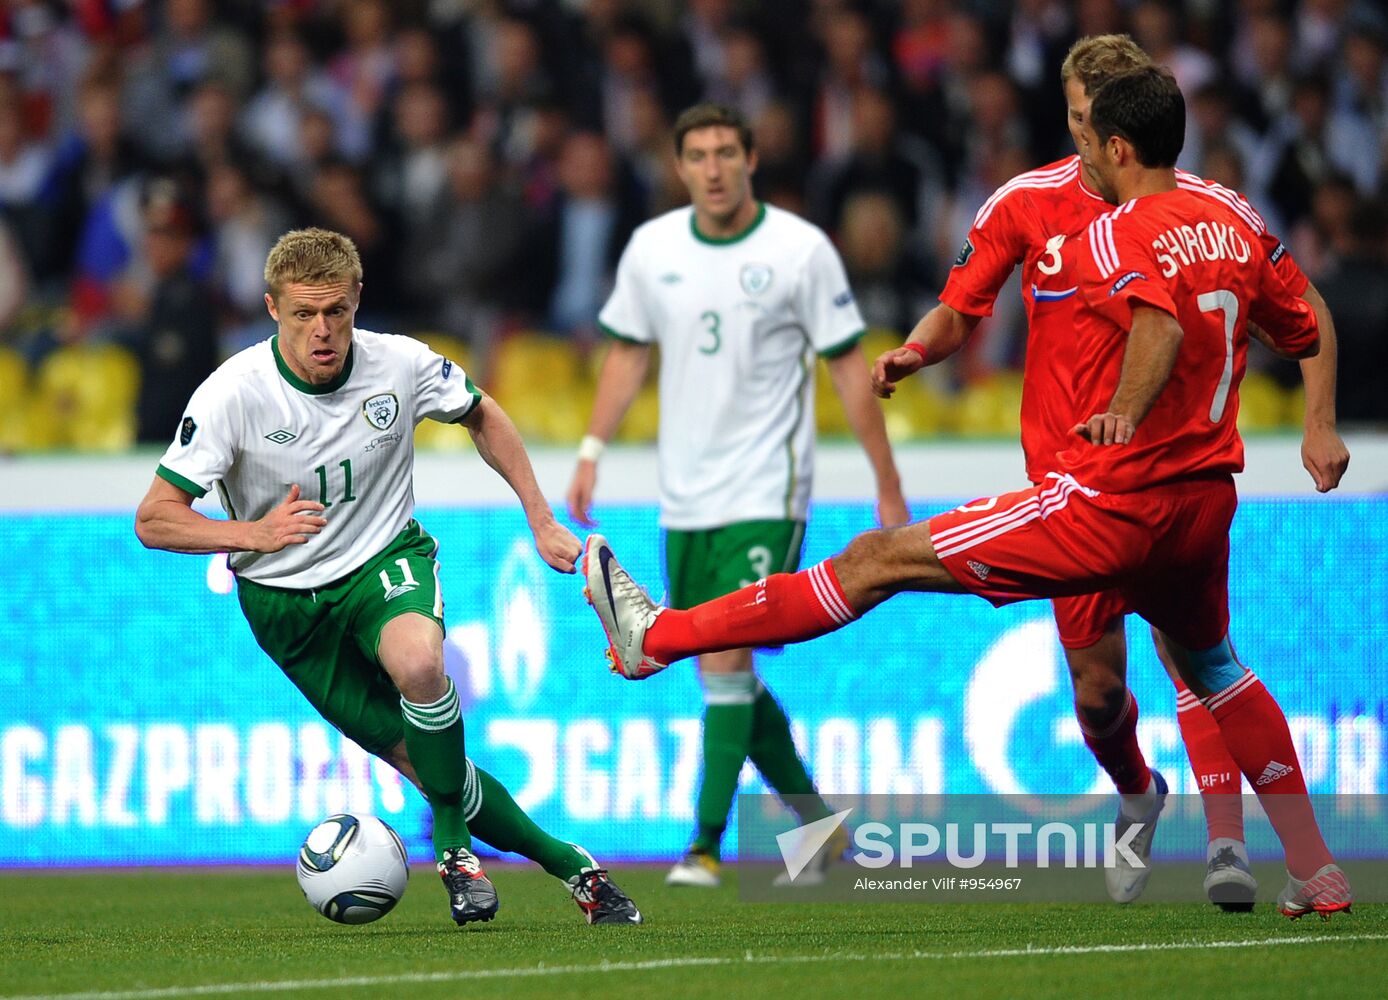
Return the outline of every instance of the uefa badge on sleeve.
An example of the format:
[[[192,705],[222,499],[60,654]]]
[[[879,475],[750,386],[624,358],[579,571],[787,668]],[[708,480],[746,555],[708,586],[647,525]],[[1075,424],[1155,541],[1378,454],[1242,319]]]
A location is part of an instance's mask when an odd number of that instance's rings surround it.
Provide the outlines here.
[[[181,446],[186,446],[190,444],[197,430],[197,425],[191,416],[185,416],[182,421],[179,434],[179,439]]]

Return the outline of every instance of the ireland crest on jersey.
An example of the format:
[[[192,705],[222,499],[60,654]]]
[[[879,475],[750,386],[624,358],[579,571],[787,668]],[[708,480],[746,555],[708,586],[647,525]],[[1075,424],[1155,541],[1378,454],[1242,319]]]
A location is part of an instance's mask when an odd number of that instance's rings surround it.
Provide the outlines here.
[[[749,295],[756,296],[762,294],[771,284],[773,273],[769,265],[758,263],[748,263],[743,266],[740,273],[740,280],[743,290]]]
[[[391,392],[385,392],[369,397],[363,404],[363,414],[369,423],[378,430],[386,430],[392,426],[398,416],[398,400],[395,394]]]

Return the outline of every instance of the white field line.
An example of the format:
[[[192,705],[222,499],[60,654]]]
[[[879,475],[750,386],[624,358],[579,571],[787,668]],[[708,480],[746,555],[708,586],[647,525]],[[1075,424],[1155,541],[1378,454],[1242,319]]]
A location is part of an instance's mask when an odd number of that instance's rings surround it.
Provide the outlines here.
[[[1284,937],[1215,941],[1186,941],[1017,948],[946,952],[918,951],[874,954],[832,953],[809,955],[755,955],[749,952],[738,957],[694,956],[638,961],[521,967],[304,980],[260,981],[121,991],[104,991],[35,995],[0,995],[0,1000],[160,1000],[175,997],[217,996],[241,993],[268,993],[299,990],[330,989],[548,977],[687,968],[751,965],[795,965],[817,963],[944,961],[992,958],[1039,957],[1253,948],[1359,942],[1388,941],[1388,932],[1295,938]]]

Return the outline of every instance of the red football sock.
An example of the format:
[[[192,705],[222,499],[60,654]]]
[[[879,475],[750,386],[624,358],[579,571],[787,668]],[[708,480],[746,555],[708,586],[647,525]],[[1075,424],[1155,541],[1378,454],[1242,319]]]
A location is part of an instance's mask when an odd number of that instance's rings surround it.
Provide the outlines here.
[[[1218,724],[1209,711],[1179,678],[1175,682],[1177,693],[1177,719],[1193,772],[1197,780],[1207,824],[1208,839],[1226,838],[1243,842],[1244,835],[1240,769],[1229,752]]]
[[[685,611],[669,609],[662,612],[646,633],[642,650],[660,663],[669,663],[688,656],[729,649],[782,645],[808,640],[840,628],[857,617],[848,604],[829,559],[813,567],[794,574],[778,574]]]
[[[1150,772],[1136,737],[1136,726],[1138,715],[1137,703],[1129,690],[1117,718],[1101,731],[1089,730],[1081,720],[1081,729],[1085,742],[1102,768],[1107,772],[1120,794],[1140,794],[1146,791],[1151,779]]]
[[[1288,870],[1293,876],[1304,880],[1334,860],[1319,831],[1283,711],[1251,670],[1239,680],[1204,700],[1219,727],[1229,752],[1256,792],[1283,846]]]

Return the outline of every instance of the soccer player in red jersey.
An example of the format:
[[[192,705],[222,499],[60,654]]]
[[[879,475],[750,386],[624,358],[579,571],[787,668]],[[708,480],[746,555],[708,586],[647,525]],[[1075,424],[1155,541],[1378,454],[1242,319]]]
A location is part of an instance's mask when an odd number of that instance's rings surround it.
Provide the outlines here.
[[[614,669],[633,680],[649,676],[676,659],[719,649],[805,641],[842,627],[893,595],[905,591],[979,594],[997,605],[1032,598],[1071,596],[1111,588],[1159,630],[1160,640],[1190,690],[1210,711],[1234,760],[1254,787],[1283,845],[1290,879],[1277,904],[1290,917],[1349,909],[1352,891],[1320,835],[1284,715],[1254,674],[1236,660],[1227,637],[1228,530],[1237,503],[1231,475],[1243,466],[1235,419],[1250,330],[1287,358],[1311,357],[1319,347],[1313,310],[1289,290],[1258,247],[1258,236],[1233,206],[1181,188],[1174,167],[1184,133],[1184,102],[1169,72],[1149,67],[1117,75],[1098,90],[1081,141],[1086,177],[1100,194],[1122,206],[1093,221],[1081,239],[1076,286],[1087,308],[1078,315],[1077,413],[1091,415],[1070,427],[1072,442],[1037,486],[981,500],[906,527],[863,533],[838,555],[801,573],[777,575],[684,612],[656,606],[621,567],[604,538],[590,535],[584,554],[585,591],[606,631]]]
[[[980,319],[990,314],[998,292],[1015,267],[1021,266],[1028,332],[1021,412],[1022,439],[1028,479],[1037,485],[1067,444],[1075,398],[1077,279],[1076,241],[1091,221],[1112,208],[1084,178],[1078,155],[1018,176],[999,188],[980,209],[941,295],[941,304],[923,318],[902,348],[884,354],[874,363],[874,387],[880,396],[890,397],[896,381],[959,350]],[[1127,686],[1124,617],[1131,609],[1114,590],[1053,600],[1057,626],[1075,688],[1075,709],[1085,741],[1120,793],[1121,809],[1134,820],[1161,807],[1136,735],[1137,704]],[[1177,719],[1205,806],[1209,840],[1205,889],[1213,902],[1227,909],[1250,909],[1256,888],[1244,846],[1240,775],[1207,708],[1182,684],[1175,666],[1154,634],[1159,656],[1177,688]],[[1348,453],[1335,428],[1335,331],[1323,299],[1255,210],[1240,195],[1184,171],[1175,172],[1179,188],[1225,203],[1254,230],[1260,247],[1294,294],[1304,298],[1317,314],[1321,333],[1321,353],[1301,363],[1308,400],[1302,459],[1321,492],[1336,487],[1348,464]],[[1061,73],[1068,109],[1068,123],[1077,147],[1094,91],[1116,73],[1150,65],[1148,55],[1126,34],[1081,38],[1068,52]],[[1146,872],[1117,868],[1106,870],[1111,896],[1122,903],[1136,898],[1145,886]]]

